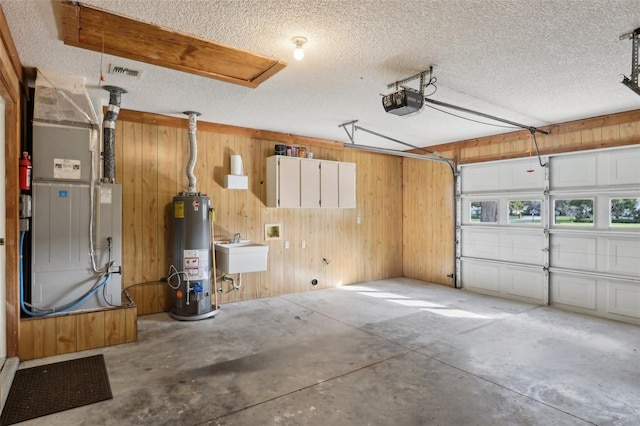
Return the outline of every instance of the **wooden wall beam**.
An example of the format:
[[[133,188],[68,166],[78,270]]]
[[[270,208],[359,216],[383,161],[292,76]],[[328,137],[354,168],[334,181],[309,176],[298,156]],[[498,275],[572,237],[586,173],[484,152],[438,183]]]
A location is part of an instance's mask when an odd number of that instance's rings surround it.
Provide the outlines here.
[[[640,121],[640,109],[613,114],[609,114],[586,119],[576,120],[539,128],[549,131],[549,135],[536,134],[541,155],[548,155],[582,150],[586,150],[628,145],[638,143],[637,137],[631,132],[627,132],[627,137],[620,137],[610,132],[597,140],[590,136],[610,127],[633,126]],[[529,140],[531,136],[529,130],[519,130],[519,131],[484,137],[430,146],[425,148],[441,153],[445,151],[453,151],[460,164],[482,161],[491,161],[524,157],[528,155]],[[490,153],[490,146],[506,145],[515,141],[523,141],[525,146],[521,149],[512,152]],[[464,155],[464,151],[476,147],[483,155],[470,154]],[[570,143],[566,143],[565,135],[569,135],[573,139]],[[416,149],[409,152],[421,152]]]

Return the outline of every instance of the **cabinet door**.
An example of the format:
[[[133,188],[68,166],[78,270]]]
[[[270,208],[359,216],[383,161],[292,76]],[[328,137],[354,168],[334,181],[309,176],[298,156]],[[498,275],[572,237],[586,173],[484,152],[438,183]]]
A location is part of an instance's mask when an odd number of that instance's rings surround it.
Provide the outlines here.
[[[335,208],[339,207],[338,192],[338,162],[324,161],[321,164],[320,177],[321,175],[320,188],[320,193],[321,207],[326,208]]]
[[[289,208],[293,208],[300,207],[300,160],[294,158],[280,157],[278,160],[277,174],[278,190],[278,207]]]
[[[304,160],[300,160],[300,182],[301,198],[300,206],[304,208],[316,208],[320,207],[320,161],[303,159]]]
[[[356,208],[356,167],[355,163],[342,163],[338,163],[338,186],[339,208]]]

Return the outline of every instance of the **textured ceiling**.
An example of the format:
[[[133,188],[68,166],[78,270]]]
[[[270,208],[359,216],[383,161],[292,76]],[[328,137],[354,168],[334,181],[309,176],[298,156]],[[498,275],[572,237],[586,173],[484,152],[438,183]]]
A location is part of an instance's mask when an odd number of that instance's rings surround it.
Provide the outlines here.
[[[202,111],[200,120],[345,142],[349,139],[340,124],[355,119],[363,127],[415,145],[425,146],[511,131],[507,128],[477,124],[425,107],[420,113],[401,118],[383,111],[380,94],[389,92],[386,85],[434,66],[438,89],[432,98],[532,126],[538,126],[640,108],[640,97],[619,82],[631,72],[631,40],[619,41],[619,36],[640,26],[638,0],[547,0],[451,0],[439,1],[417,0],[308,0],[88,0],[83,3],[122,15],[283,60],[289,65],[256,89],[249,88],[107,55],[102,59],[107,84],[124,87],[129,93],[123,96],[122,108],[183,117],[182,110]],[[84,76],[95,104],[107,103],[108,93],[98,87],[101,62],[101,54],[62,44],[57,20],[59,2],[44,0],[0,0],[23,65],[47,71]],[[109,63],[144,71],[140,80],[105,73]],[[402,149],[400,145],[356,131],[356,143]],[[294,61],[292,37],[301,35],[308,39],[303,61]],[[474,120],[487,121],[471,115]]]

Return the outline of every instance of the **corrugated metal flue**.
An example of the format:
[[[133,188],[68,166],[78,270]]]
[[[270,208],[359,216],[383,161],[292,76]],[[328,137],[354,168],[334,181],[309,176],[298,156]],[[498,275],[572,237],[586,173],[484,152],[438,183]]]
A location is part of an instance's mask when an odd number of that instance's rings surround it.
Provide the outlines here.
[[[120,109],[121,99],[121,95],[128,92],[126,90],[115,86],[105,86],[104,89],[110,92],[109,105],[103,121],[103,181],[107,183],[115,183],[115,125]]]

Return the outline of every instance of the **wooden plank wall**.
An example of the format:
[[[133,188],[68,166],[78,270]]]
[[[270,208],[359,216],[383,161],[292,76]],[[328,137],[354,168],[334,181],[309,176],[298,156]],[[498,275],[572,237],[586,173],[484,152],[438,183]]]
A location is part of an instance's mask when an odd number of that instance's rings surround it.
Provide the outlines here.
[[[453,180],[445,164],[407,158],[403,162],[403,253],[403,276],[452,286],[454,281],[446,276],[453,271],[454,248],[453,209]],[[602,116],[544,127],[543,130],[551,131],[549,135],[536,134],[541,155],[614,147],[640,143],[640,109],[621,113]],[[530,131],[519,131],[511,133],[428,147],[446,157],[456,157],[460,164],[499,160],[529,156],[528,150],[533,148]]]
[[[454,272],[454,182],[452,170],[446,163],[406,158],[403,161],[403,275],[409,277],[438,284],[453,285],[453,279],[447,276]],[[441,156],[450,156],[450,152],[441,152]]]
[[[200,122],[197,133],[198,155],[195,171],[198,191],[208,194],[216,211],[215,239],[226,239],[239,232],[243,237],[269,245],[268,271],[243,275],[242,290],[234,291],[217,276],[217,286],[223,287],[219,303],[250,299],[312,290],[311,279],[318,278],[320,288],[402,276],[402,162],[400,158],[344,149],[340,144]],[[170,288],[159,280],[166,276],[172,261],[172,211],[169,207],[174,195],[187,189],[186,164],[189,156],[187,120],[122,110],[116,128],[116,181],[123,184],[123,285],[137,304],[139,315],[170,310]],[[356,163],[357,209],[279,209],[266,207],[266,157],[273,155],[275,143],[292,143],[305,146],[314,153],[314,158]],[[240,154],[249,180],[249,190],[228,190],[223,188],[225,175],[230,173],[230,158],[231,154]],[[282,240],[264,240],[264,224],[281,223]],[[284,248],[284,240],[289,241],[289,249]],[[300,246],[304,239],[306,248]]]
[[[73,313],[43,318],[30,318],[21,320],[21,330],[19,350],[19,359],[24,360],[33,359],[125,343],[135,342],[137,338],[137,314],[135,306],[80,313]]]

